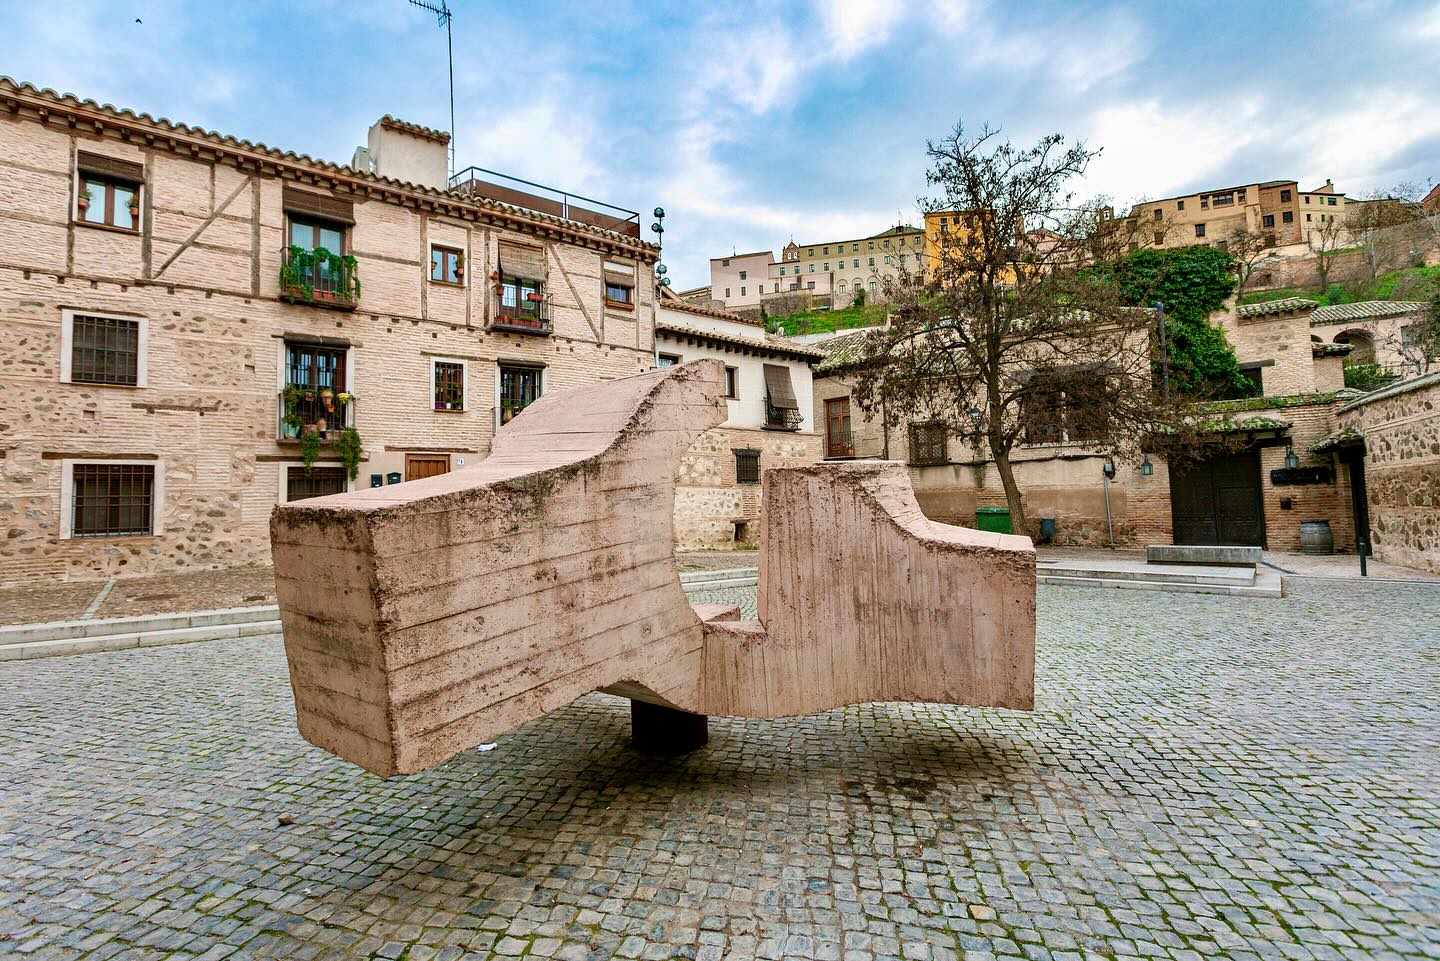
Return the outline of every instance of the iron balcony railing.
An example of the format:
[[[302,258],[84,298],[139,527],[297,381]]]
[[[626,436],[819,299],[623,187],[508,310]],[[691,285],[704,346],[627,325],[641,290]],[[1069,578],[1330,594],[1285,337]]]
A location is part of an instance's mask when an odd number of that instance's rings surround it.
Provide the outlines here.
[[[324,439],[332,436],[341,429],[354,426],[356,402],[353,396],[346,395],[349,401],[340,398],[341,392],[298,385],[281,391],[277,396],[277,437],[286,440],[297,440],[302,432],[313,430]]]
[[[765,400],[766,412],[766,428],[771,429],[797,431],[801,429],[803,418],[799,410],[777,407],[771,403],[770,395],[767,391]]]
[[[537,293],[528,295],[508,293],[493,294],[493,318],[492,329],[539,335],[552,334],[552,324],[550,304],[545,294]],[[508,295],[512,298],[510,303],[505,302]]]
[[[637,212],[579,195],[486,169],[472,166],[450,177],[450,188],[471,197],[487,199],[617,232],[637,239],[641,236],[640,219]]]
[[[359,302],[360,284],[355,258],[329,252],[322,249],[310,250],[295,245],[283,250],[280,277],[281,294],[292,303],[300,302],[324,306],[352,308]]]

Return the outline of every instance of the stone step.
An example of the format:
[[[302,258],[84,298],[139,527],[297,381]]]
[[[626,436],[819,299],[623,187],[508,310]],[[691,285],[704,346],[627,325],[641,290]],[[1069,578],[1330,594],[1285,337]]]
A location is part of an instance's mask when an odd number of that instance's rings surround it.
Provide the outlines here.
[[[1097,578],[1143,582],[1245,587],[1254,584],[1255,573],[1253,569],[1239,568],[1211,568],[1177,565],[1160,565],[1125,562],[1040,561],[1037,565],[1037,573],[1057,578]]]
[[[683,589],[687,591],[721,589],[725,588],[755,586],[758,582],[758,568],[751,567],[711,571],[699,571],[682,573],[680,578]]]
[[[0,627],[0,647],[13,644],[137,633],[274,621],[279,617],[277,605],[259,606],[116,618],[69,620]]]
[[[125,632],[112,634],[86,635],[0,644],[0,661],[7,661],[132,649],[141,647],[160,646],[281,633],[281,621],[276,620],[252,620],[235,623]]]
[[[1181,593],[1191,593],[1270,598],[1283,598],[1283,586],[1279,575],[1268,574],[1258,576],[1253,584],[1248,585],[1171,582],[1104,577],[1051,576],[1042,569],[1037,576],[1037,583],[1051,585],[1097,587],[1127,590]]]
[[[1173,545],[1149,545],[1146,549],[1147,561],[1151,563],[1168,564],[1193,564],[1213,566],[1248,566],[1253,568],[1262,561],[1262,548],[1254,547],[1188,545]]]

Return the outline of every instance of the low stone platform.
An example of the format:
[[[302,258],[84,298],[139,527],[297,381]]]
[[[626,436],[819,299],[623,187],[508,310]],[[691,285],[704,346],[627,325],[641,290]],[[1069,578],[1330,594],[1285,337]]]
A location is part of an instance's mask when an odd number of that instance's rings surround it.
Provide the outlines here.
[[[1100,559],[1071,559],[1043,558],[1037,561],[1037,582],[1075,586],[1111,587],[1120,589],[1162,591],[1277,598],[1284,595],[1280,572],[1237,566],[1211,566],[1195,564],[1159,564],[1115,557]]]
[[[1191,564],[1213,566],[1255,567],[1262,562],[1262,549],[1257,547],[1182,545],[1149,545],[1146,549],[1146,558],[1149,563],[1160,564]]]

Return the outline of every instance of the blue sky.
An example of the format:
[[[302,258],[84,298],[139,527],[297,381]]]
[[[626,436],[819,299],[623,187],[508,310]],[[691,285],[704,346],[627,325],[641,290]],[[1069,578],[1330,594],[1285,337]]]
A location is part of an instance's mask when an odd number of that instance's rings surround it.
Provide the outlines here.
[[[915,215],[925,189],[925,140],[943,136],[956,122],[997,124],[1018,141],[1056,131],[1104,150],[1079,189],[1127,202],[1233,183],[1295,177],[1307,188],[1329,177],[1352,196],[1400,182],[1440,179],[1440,2],[1274,3],[988,3],[983,0],[826,0],[780,3],[496,2],[454,0],[458,158],[642,211],[667,208],[666,261],[679,288],[706,283],[710,256],[872,233]],[[404,0],[312,0],[286,3],[131,0],[53,4],[0,0],[8,35],[2,72],[23,80],[345,163],[373,120],[386,113],[435,127],[449,127],[443,30]]]

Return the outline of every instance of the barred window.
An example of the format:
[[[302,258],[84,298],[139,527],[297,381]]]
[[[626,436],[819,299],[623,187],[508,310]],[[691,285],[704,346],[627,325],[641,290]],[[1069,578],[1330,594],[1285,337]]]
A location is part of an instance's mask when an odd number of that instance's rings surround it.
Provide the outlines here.
[[[434,361],[434,410],[463,411],[465,402],[464,392],[465,378],[465,369],[463,363],[448,361]]]
[[[136,320],[75,314],[71,319],[71,353],[70,382],[133,386],[139,384],[140,322]]]
[[[910,431],[910,463],[917,465],[930,465],[945,464],[947,460],[946,430],[942,424],[926,424],[912,427]]]
[[[737,483],[746,484],[756,484],[760,482],[760,451],[753,449],[737,449],[733,451],[736,459],[736,477]]]
[[[302,466],[293,466],[288,468],[286,482],[286,501],[294,501],[346,492],[346,471],[344,467],[311,467],[308,471]]]
[[[153,531],[153,509],[155,469],[152,465],[90,463],[73,465],[71,536],[76,537],[134,536],[150,535]]]

